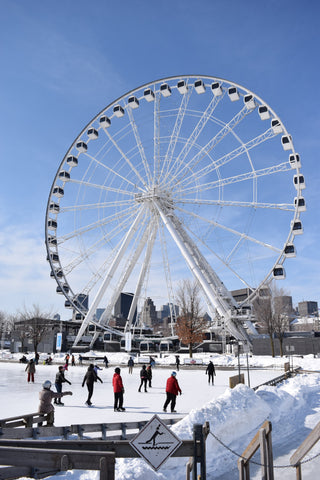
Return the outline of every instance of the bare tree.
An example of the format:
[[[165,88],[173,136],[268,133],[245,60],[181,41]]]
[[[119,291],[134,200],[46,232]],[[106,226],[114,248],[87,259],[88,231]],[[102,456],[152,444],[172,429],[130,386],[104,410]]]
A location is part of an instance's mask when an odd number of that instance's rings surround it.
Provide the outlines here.
[[[259,322],[264,324],[270,339],[272,357],[275,357],[274,337],[276,336],[279,340],[280,356],[283,356],[283,341],[285,333],[288,329],[289,318],[292,308],[287,300],[290,298],[285,290],[281,288],[278,288],[274,281],[268,288],[261,290],[260,295],[254,300],[254,312]]]
[[[52,325],[48,323],[48,319],[52,319],[53,315],[52,312],[46,312],[42,311],[38,305],[33,305],[32,309],[29,310],[25,308],[17,314],[17,319],[16,330],[18,330],[20,339],[23,345],[24,340],[27,338],[32,340],[32,342],[35,354],[39,353],[38,352],[38,346],[46,335],[52,328]],[[19,323],[23,322],[23,328],[19,328]]]
[[[0,311],[0,331],[1,349],[2,347],[3,349],[5,340],[6,340],[13,329],[13,319],[12,315],[10,315],[3,311]]]
[[[176,323],[176,332],[181,341],[185,344],[189,346],[189,351],[190,359],[192,356],[192,349],[195,344],[203,340],[204,332],[208,325],[207,321],[203,319],[201,309],[200,288],[198,282],[186,279],[179,284],[176,295],[176,300],[180,310],[180,315]]]

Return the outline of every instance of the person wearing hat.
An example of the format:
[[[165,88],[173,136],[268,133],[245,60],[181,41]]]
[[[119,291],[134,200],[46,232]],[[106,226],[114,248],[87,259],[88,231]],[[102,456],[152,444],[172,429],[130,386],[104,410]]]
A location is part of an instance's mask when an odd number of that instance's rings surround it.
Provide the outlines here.
[[[47,426],[53,426],[54,422],[54,407],[52,404],[52,399],[59,399],[63,396],[68,395],[72,395],[71,391],[60,393],[51,391],[51,381],[47,380],[42,385],[43,389],[39,393],[39,397],[40,403],[38,409],[38,413],[43,414],[47,414]]]
[[[178,394],[178,393],[182,394],[180,387],[176,378],[176,373],[177,372],[173,371],[170,376],[167,380],[166,387],[166,396],[167,396],[163,409],[164,412],[167,412],[167,408],[170,403],[171,403],[171,413],[175,413],[176,398]]]
[[[121,371],[119,367],[116,367],[115,370],[112,381],[114,394],[114,411],[122,412],[126,410],[123,407],[123,398],[124,388],[121,375],[120,376],[120,371]]]

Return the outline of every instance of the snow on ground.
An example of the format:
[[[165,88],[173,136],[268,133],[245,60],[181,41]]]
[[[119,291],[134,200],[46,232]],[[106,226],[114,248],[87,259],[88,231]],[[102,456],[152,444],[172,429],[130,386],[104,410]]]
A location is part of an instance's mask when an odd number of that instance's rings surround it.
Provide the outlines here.
[[[320,420],[320,372],[320,360],[311,356],[293,359],[294,366],[300,365],[307,370],[314,370],[313,374],[302,374],[276,387],[262,386],[255,392],[243,384],[232,390],[228,388],[228,377],[237,374],[238,360],[231,355],[226,356],[214,355],[212,359],[216,366],[233,367],[227,370],[218,368],[214,386],[208,386],[204,367],[183,367],[177,375],[183,394],[177,398],[177,416],[183,419],[171,428],[182,439],[191,439],[193,424],[209,421],[211,432],[207,439],[207,479],[232,480],[238,477],[236,452],[240,455],[266,418],[272,422],[272,435],[274,450],[274,462],[277,467],[289,465],[290,456]],[[153,385],[147,393],[138,393],[140,366],[135,366],[133,374],[129,375],[126,365],[128,355],[122,354],[108,354],[110,367],[99,372],[104,384],[96,383],[93,398],[94,408],[85,407],[86,389],[80,386],[88,365],[69,367],[66,377],[73,383],[70,388],[67,384],[65,388],[73,391],[73,397],[64,397],[65,407],[56,407],[56,425],[103,422],[147,420],[157,413],[161,418],[172,417],[170,413],[163,413],[162,408],[165,397],[165,382],[173,369],[174,355],[157,360],[157,366],[153,371]],[[55,364],[50,366],[39,364],[37,368],[35,384],[26,384],[25,366],[16,362],[20,355],[0,363],[0,405],[2,418],[38,410],[38,393],[44,380],[49,379],[53,382],[58,364],[62,364],[63,356],[55,358]],[[142,459],[117,459],[116,480],[174,480],[185,477],[185,459],[172,458],[165,463],[158,472],[154,472]],[[285,359],[266,357],[250,357],[250,385],[256,386],[282,373]],[[125,389],[125,413],[113,412],[113,397],[111,379],[116,365],[120,365]],[[99,478],[99,472],[70,471],[50,478],[68,480],[95,480]],[[320,467],[320,456],[302,466],[303,480],[314,480]],[[275,479],[287,480],[295,478],[294,468],[275,468]],[[252,480],[261,478],[259,467],[251,465]],[[241,356],[241,368],[247,384],[246,356]],[[320,452],[320,442],[310,451],[309,458]],[[203,354],[204,365],[208,362],[209,356]],[[258,463],[260,458],[258,454],[253,458]]]

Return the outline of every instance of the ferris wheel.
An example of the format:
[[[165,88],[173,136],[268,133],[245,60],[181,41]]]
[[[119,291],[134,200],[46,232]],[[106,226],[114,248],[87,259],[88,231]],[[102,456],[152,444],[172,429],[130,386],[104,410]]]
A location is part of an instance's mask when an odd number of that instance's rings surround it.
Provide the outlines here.
[[[148,296],[159,302],[174,303],[174,290],[177,282],[191,273],[198,281],[210,315],[217,313],[225,319],[227,329],[238,338],[245,338],[246,334],[236,318],[237,304],[229,291],[247,287],[252,296],[272,278],[285,278],[284,259],[297,255],[293,239],[304,231],[299,214],[307,208],[302,193],[306,183],[300,171],[300,156],[295,151],[292,138],[279,118],[270,106],[251,91],[235,83],[217,77],[188,75],[166,78],[148,83],[125,94],[110,104],[94,117],[75,139],[59,166],[50,191],[46,213],[46,246],[52,277],[57,281],[57,292],[66,296],[65,307],[74,309],[83,320],[76,342],[81,338],[88,324],[96,321],[96,309],[104,309],[97,324],[107,329],[116,302],[121,292],[131,291],[133,298],[128,318],[130,326],[136,309]]]

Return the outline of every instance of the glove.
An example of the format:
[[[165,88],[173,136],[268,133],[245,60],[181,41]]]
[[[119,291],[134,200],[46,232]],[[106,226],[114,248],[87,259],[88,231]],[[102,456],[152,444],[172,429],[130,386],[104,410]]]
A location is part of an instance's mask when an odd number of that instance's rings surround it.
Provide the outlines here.
[[[65,391],[63,395],[72,395],[74,394],[70,391],[67,391],[66,393]]]
[[[72,384],[69,380],[68,383],[70,386]]]
[[[180,391],[180,395],[182,395],[182,391]]]

